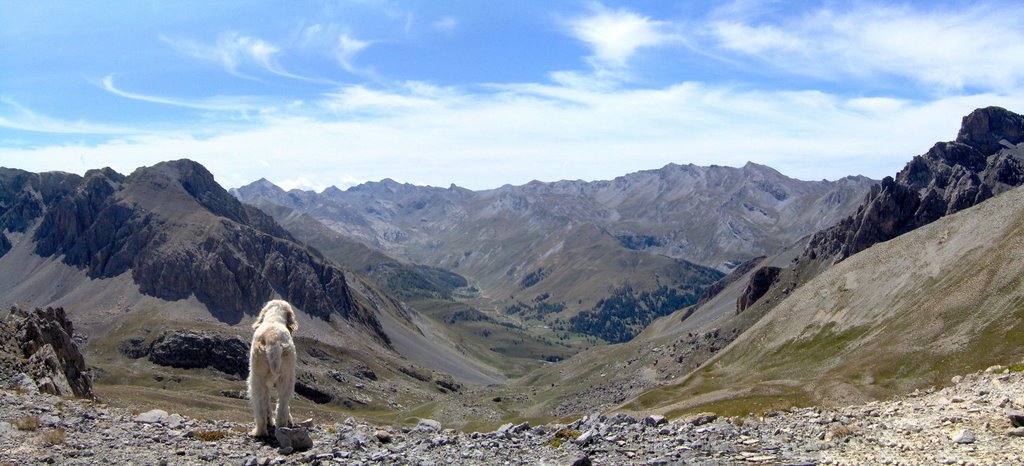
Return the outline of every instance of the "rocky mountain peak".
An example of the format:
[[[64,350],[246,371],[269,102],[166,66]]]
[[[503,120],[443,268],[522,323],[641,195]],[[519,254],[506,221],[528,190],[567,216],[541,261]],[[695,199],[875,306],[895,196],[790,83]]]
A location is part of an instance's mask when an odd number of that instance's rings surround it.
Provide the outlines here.
[[[18,190],[1,188],[10,180],[0,173],[0,228],[32,224],[32,219],[43,217],[31,235],[38,256],[57,257],[65,264],[85,270],[90,278],[112,278],[129,271],[142,294],[173,301],[195,296],[217,319],[236,324],[247,314],[255,314],[266,300],[281,296],[306,313],[325,320],[338,316],[365,328],[370,335],[386,344],[388,340],[371,310],[356,304],[343,271],[325,260],[319,252],[298,242],[268,215],[254,207],[241,204],[214,180],[212,174],[203,166],[187,159],[139,168],[126,178],[108,169],[90,171],[85,179],[72,175],[6,173],[20,183]],[[51,196],[40,196],[40,189],[48,183],[63,187]],[[0,254],[11,248],[0,240]]]
[[[993,154],[1004,147],[1002,140],[1012,145],[1018,144],[1024,141],[1024,116],[1015,113],[999,107],[992,106],[975,110],[963,118],[961,128],[955,141],[975,148],[987,156]]]

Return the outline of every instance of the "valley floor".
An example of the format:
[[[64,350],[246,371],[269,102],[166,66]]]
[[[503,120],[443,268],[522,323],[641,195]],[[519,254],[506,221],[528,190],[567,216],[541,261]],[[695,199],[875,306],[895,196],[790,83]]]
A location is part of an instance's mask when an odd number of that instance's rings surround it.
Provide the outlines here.
[[[465,433],[443,428],[429,419],[412,429],[370,425],[352,419],[311,427],[312,450],[282,455],[273,441],[258,441],[246,436],[249,425],[229,421],[193,419],[155,411],[132,412],[95,402],[5,390],[0,392],[0,465],[29,464],[399,464],[433,465],[470,464],[756,464],[1020,464],[1024,454],[1024,427],[1012,428],[1008,415],[1024,410],[1024,373],[997,368],[957,378],[955,385],[939,390],[929,389],[891,400],[841,408],[801,408],[735,418],[693,415],[669,422],[657,415],[638,420],[624,414],[585,417],[568,425],[507,425],[491,433]]]

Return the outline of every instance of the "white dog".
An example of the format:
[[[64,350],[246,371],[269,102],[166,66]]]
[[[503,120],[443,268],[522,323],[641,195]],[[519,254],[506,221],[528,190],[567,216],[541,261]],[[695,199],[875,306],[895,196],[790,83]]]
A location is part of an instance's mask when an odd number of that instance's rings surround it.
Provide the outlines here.
[[[289,404],[294,392],[295,381],[296,351],[292,336],[298,326],[293,308],[288,302],[281,300],[270,300],[263,308],[253,326],[255,330],[251,345],[248,384],[249,395],[254,417],[255,427],[250,434],[255,437],[268,436],[267,427],[270,420],[270,392],[276,384],[277,396],[277,405],[274,425],[281,427],[290,427],[292,423]]]

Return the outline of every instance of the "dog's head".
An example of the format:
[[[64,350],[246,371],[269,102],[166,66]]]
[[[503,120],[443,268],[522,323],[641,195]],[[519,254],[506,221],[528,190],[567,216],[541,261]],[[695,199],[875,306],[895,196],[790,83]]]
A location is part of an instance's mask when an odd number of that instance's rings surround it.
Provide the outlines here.
[[[266,303],[253,325],[253,329],[258,328],[266,320],[279,320],[286,326],[292,335],[298,329],[298,325],[293,308],[289,303],[283,300],[271,300]]]

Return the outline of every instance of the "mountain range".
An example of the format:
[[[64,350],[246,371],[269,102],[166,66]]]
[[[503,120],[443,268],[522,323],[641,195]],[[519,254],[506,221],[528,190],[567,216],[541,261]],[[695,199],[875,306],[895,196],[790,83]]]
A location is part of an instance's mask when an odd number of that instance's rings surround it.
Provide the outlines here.
[[[633,337],[654,319],[695,303],[702,289],[742,262],[789,245],[849,214],[874,180],[853,176],[834,181],[802,181],[786,177],[769,167],[749,163],[742,168],[668,165],[660,169],[629,174],[609,181],[581,181],[537,182],[482,191],[417,186],[386,180],[362,184],[343,191],[332,186],[320,193],[299,190],[285,191],[264,179],[232,191],[241,200],[272,212],[283,207],[307,215],[348,238],[410,262],[449,270],[466,278],[476,292],[465,300],[478,310],[496,309],[530,326],[553,329],[537,335],[572,342],[571,334],[588,335],[592,341],[621,342]]]
[[[23,308],[60,306],[84,337],[83,352],[95,375],[95,392],[120,402],[156,398],[232,417],[240,402],[231,398],[242,387],[248,325],[265,299],[289,299],[300,312],[299,406],[317,412],[360,411],[391,423],[436,416],[467,428],[520,419],[554,419],[611,408],[679,414],[699,410],[739,413],[812,403],[843,403],[887,396],[945,382],[953,374],[1020,360],[1021,260],[1024,117],[993,106],[966,115],[956,140],[938,143],[881,183],[857,176],[834,181],[799,181],[754,163],[740,168],[670,165],[605,181],[535,182],[483,191],[415,186],[389,180],[321,192],[285,191],[263,179],[228,193],[202,165],[183,159],[140,168],[126,176],[105,168],[80,175],[0,169],[0,299]]]

